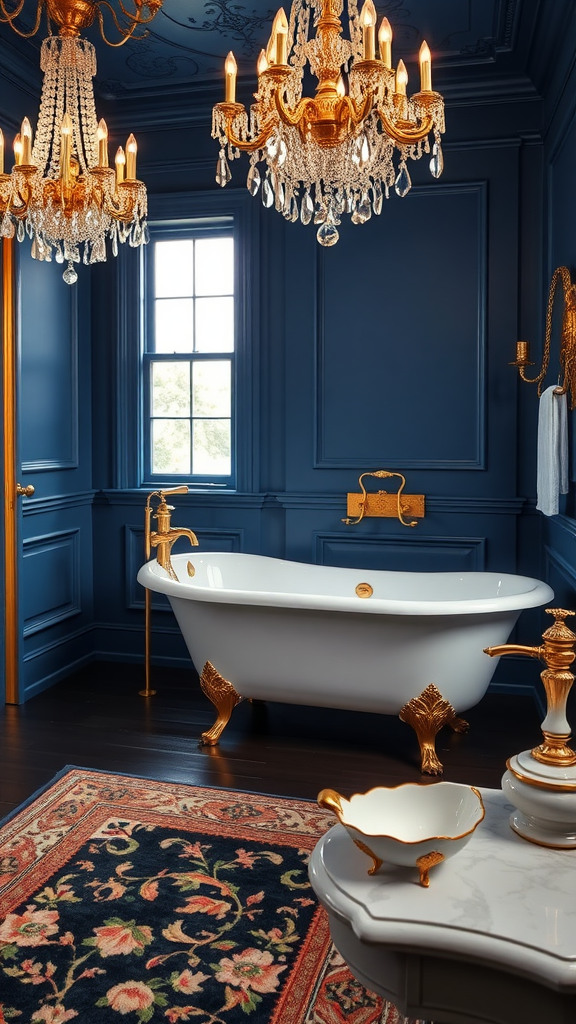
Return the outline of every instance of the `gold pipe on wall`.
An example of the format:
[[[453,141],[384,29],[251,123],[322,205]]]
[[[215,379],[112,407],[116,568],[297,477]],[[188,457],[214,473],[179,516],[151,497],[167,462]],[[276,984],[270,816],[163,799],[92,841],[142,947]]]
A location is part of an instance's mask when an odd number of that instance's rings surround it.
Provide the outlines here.
[[[17,510],[16,501],[16,370],[15,289],[14,244],[13,239],[4,238],[2,245],[2,345],[3,367],[3,453],[4,475],[4,515],[5,615],[4,619],[6,703],[17,704],[19,699],[18,671],[19,667],[18,648]]]

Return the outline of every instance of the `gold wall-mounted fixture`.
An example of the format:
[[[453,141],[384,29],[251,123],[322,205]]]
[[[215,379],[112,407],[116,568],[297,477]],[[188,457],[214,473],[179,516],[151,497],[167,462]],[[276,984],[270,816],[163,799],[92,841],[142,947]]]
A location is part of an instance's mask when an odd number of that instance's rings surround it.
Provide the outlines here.
[[[7,22],[16,33],[27,38],[37,32],[44,12],[48,23],[48,36],[42,44],[40,63],[45,76],[35,136],[27,116],[14,142],[14,165],[9,173],[4,173],[4,139],[0,129],[0,233],[3,237],[32,238],[32,258],[68,264],[62,276],[69,285],[78,280],[74,264],[106,261],[106,239],[110,239],[113,255],[117,254],[119,243],[129,242],[134,248],[148,241],[146,186],[136,178],[137,143],[133,135],[117,150],[114,169],[109,167],[107,126],[103,120],[97,121],[92,80],[97,71],[94,45],[79,35],[97,19],[104,42],[115,47],[134,37],[135,30],[151,21],[162,5],[162,0],[134,0],[132,10],[121,0],[37,0],[36,19],[30,31],[18,28],[19,15],[29,6],[26,0],[13,4],[0,0],[0,22]],[[113,43],[105,36],[103,10],[107,11],[120,39]],[[59,30],[57,35],[52,32],[53,24]]]
[[[170,557],[171,548],[179,537],[186,536],[195,547],[199,543],[195,534],[189,529],[172,527],[170,520],[174,507],[167,504],[165,495],[188,493],[188,488],[185,484],[177,487],[152,492],[148,495],[145,510],[144,535],[144,547],[145,561],[149,561],[153,547],[157,547],[157,561],[167,572],[172,579],[177,579]],[[154,695],[156,691],[151,688],[151,591],[146,587],[145,592],[145,688],[139,691],[140,695],[148,697]],[[153,511],[152,500],[155,496],[159,499],[154,518],[158,519],[158,528],[155,532],[151,530],[151,520]]]
[[[518,654],[540,659],[547,665],[541,675],[547,699],[547,715],[542,723],[543,743],[531,751],[531,756],[536,760],[549,766],[566,768],[576,765],[576,753],[568,745],[570,738],[570,727],[566,717],[566,706],[568,695],[574,681],[574,675],[568,670],[576,657],[576,635],[566,626],[564,619],[576,613],[563,609],[546,609],[546,613],[554,616],[554,624],[543,633],[544,644],[532,647],[514,644],[505,644],[485,649],[485,653],[491,656]]]
[[[530,359],[529,342],[519,340],[516,344],[516,360],[509,364],[518,368],[520,378],[525,382],[538,384],[538,396],[541,396],[543,383],[549,368],[554,301],[557,287],[562,283],[564,305],[563,310],[559,354],[560,370],[556,395],[568,394],[571,410],[576,406],[576,284],[572,283],[570,272],[566,266],[560,266],[554,272],[550,286],[547,307],[544,349],[540,372],[533,379],[526,376],[526,367],[535,365]]]
[[[396,517],[403,526],[413,527],[417,525],[416,520],[407,521],[404,516],[414,516],[418,518],[423,518],[425,514],[425,495],[409,495],[403,493],[406,482],[404,477],[401,473],[382,470],[362,473],[358,482],[362,493],[347,493],[347,517],[341,520],[347,525],[355,525],[360,522],[366,517]],[[395,477],[399,478],[401,483],[397,493],[390,493],[384,490],[368,494],[362,480],[367,476],[381,479]]]
[[[437,179],[444,169],[440,135],[445,131],[443,97],[432,89],[431,53],[425,40],[419,50],[420,90],[408,98],[407,89],[408,76],[404,62],[399,59],[396,71],[392,66],[392,30],[387,17],[381,21],[376,52],[376,11],[373,0],[366,0],[359,15],[355,0],[348,0],[346,10],[350,39],[342,38],[343,0],[293,0],[289,21],[282,8],[277,13],[266,50],[262,49],[257,62],[258,83],[255,101],[248,110],[236,100],[237,64],[231,51],[225,60],[225,101],[214,106],[212,133],[220,147],[215,181],[223,187],[232,179],[228,162],[246,151],[251,154],[246,188],[255,196],[260,191],[263,206],[276,208],[287,220],[318,224],[317,239],[323,247],[337,243],[342,214],[349,214],[353,223],[361,224],[379,213],[392,188],[402,197],[412,188],[406,161],[430,154],[430,173]],[[310,72],[318,81],[314,97],[302,97],[304,79]],[[257,164],[263,162],[263,180]],[[316,36],[308,38],[314,26]]]

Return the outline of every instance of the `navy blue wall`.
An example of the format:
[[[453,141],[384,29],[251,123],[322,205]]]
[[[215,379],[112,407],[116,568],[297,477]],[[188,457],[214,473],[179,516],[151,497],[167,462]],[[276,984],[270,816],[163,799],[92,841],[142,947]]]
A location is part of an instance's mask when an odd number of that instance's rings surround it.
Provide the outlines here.
[[[175,499],[174,522],[194,528],[203,547],[249,551],[326,564],[401,569],[518,571],[541,577],[540,521],[533,504],[535,473],[521,470],[518,443],[534,442],[535,418],[520,423],[520,390],[510,362],[519,333],[538,330],[541,248],[521,267],[522,245],[542,245],[532,220],[542,205],[541,104],[535,95],[521,102],[448,104],[445,172],[440,182],[430,180],[425,166],[413,165],[414,188],[405,199],[390,198],[379,217],[360,227],[344,225],[338,245],[326,251],[316,243],[314,229],[290,224],[244,192],[246,161],[232,163],[234,200],[252,222],[252,390],[249,488],[235,495],[193,494]],[[134,660],[143,654],[143,594],[134,579],[142,557],[143,494],[134,489],[135,414],[113,414],[104,433],[94,431],[95,488],[100,489],[94,509],[96,644],[98,655]],[[207,107],[204,123],[190,128],[178,141],[182,164],[160,159],[174,150],[177,136],[165,126],[144,123],[142,174],[150,185],[152,213],[189,205],[191,192],[202,191],[205,205],[231,203],[231,188],[213,193],[216,151],[209,137]],[[108,410],[124,387],[123,370],[135,343],[130,316],[116,320],[105,297],[121,294],[129,302],[135,272],[120,260],[93,271],[95,409]],[[393,520],[367,520],[355,528],[343,525],[347,491],[356,489],[360,472],[381,467],[405,472],[409,491],[426,494],[426,517],[413,530]],[[153,646],[155,659],[167,665],[187,657],[170,612],[157,605]],[[538,674],[511,659],[500,665],[493,686],[531,691]],[[538,611],[522,616],[522,628],[533,640],[539,638],[545,617]],[[128,392],[123,408],[136,412]]]
[[[194,528],[203,547],[259,552],[318,563],[399,569],[516,571],[552,580],[560,603],[574,604],[575,521],[568,512],[550,524],[535,510],[536,395],[510,368],[517,338],[541,339],[545,282],[553,265],[575,262],[571,172],[576,154],[576,130],[565,79],[570,64],[568,46],[550,81],[538,64],[542,87],[513,95],[480,90],[470,99],[448,94],[444,176],[437,182],[415,164],[412,193],[386,202],[381,216],[360,227],[344,226],[339,244],[329,251],[316,245],[314,228],[288,224],[245,192],[246,159],[232,163],[233,180],[226,190],[215,191],[216,146],[210,136],[210,97],[175,112],[123,107],[122,117],[101,103],[112,137],[130,128],[138,133],[139,171],[149,187],[152,218],[177,208],[233,206],[249,232],[251,315],[242,489],[236,494],[191,494],[175,499],[174,523]],[[28,587],[25,695],[49,684],[83,659],[142,660],[144,644],[143,593],[134,580],[142,557],[144,493],[137,488],[137,253],[130,249],[106,264],[83,270],[75,306],[63,284],[51,306],[46,344],[36,348],[39,309],[25,310],[22,321],[23,389],[34,403],[34,418],[23,433],[23,459],[38,493],[26,507],[25,549],[31,582],[37,565],[41,582]],[[405,471],[408,491],[426,494],[426,518],[408,530],[393,519],[368,520],[353,528],[343,525],[347,491],[356,490],[359,473],[380,467]],[[157,603],[153,655],[160,664],[190,664],[171,612]],[[493,687],[531,693],[538,684],[538,665],[505,658],[498,668]],[[538,609],[521,617],[519,638],[536,644],[547,621]],[[41,266],[24,271],[33,275],[60,269]],[[60,581],[50,598],[51,577]]]

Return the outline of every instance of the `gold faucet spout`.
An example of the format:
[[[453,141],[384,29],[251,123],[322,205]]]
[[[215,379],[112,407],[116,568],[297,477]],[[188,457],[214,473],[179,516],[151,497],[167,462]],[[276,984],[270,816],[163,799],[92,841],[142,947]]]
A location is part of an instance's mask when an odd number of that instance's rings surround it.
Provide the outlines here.
[[[199,546],[199,542],[195,534],[192,530],[185,528],[180,528],[170,527],[170,537],[173,537],[173,542],[180,537],[186,537],[189,539],[191,546]]]
[[[502,644],[484,649],[484,653],[492,657],[510,654],[524,655],[536,658],[542,658],[544,653],[544,646],[533,647],[516,644]]]

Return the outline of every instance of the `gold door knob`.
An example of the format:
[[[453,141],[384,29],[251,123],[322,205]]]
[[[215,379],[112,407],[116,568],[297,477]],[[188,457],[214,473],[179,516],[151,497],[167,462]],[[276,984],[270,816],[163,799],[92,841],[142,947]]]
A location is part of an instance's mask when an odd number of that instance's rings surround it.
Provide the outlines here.
[[[35,490],[34,486],[32,485],[23,486],[18,483],[16,485],[16,495],[30,497],[34,494]]]

